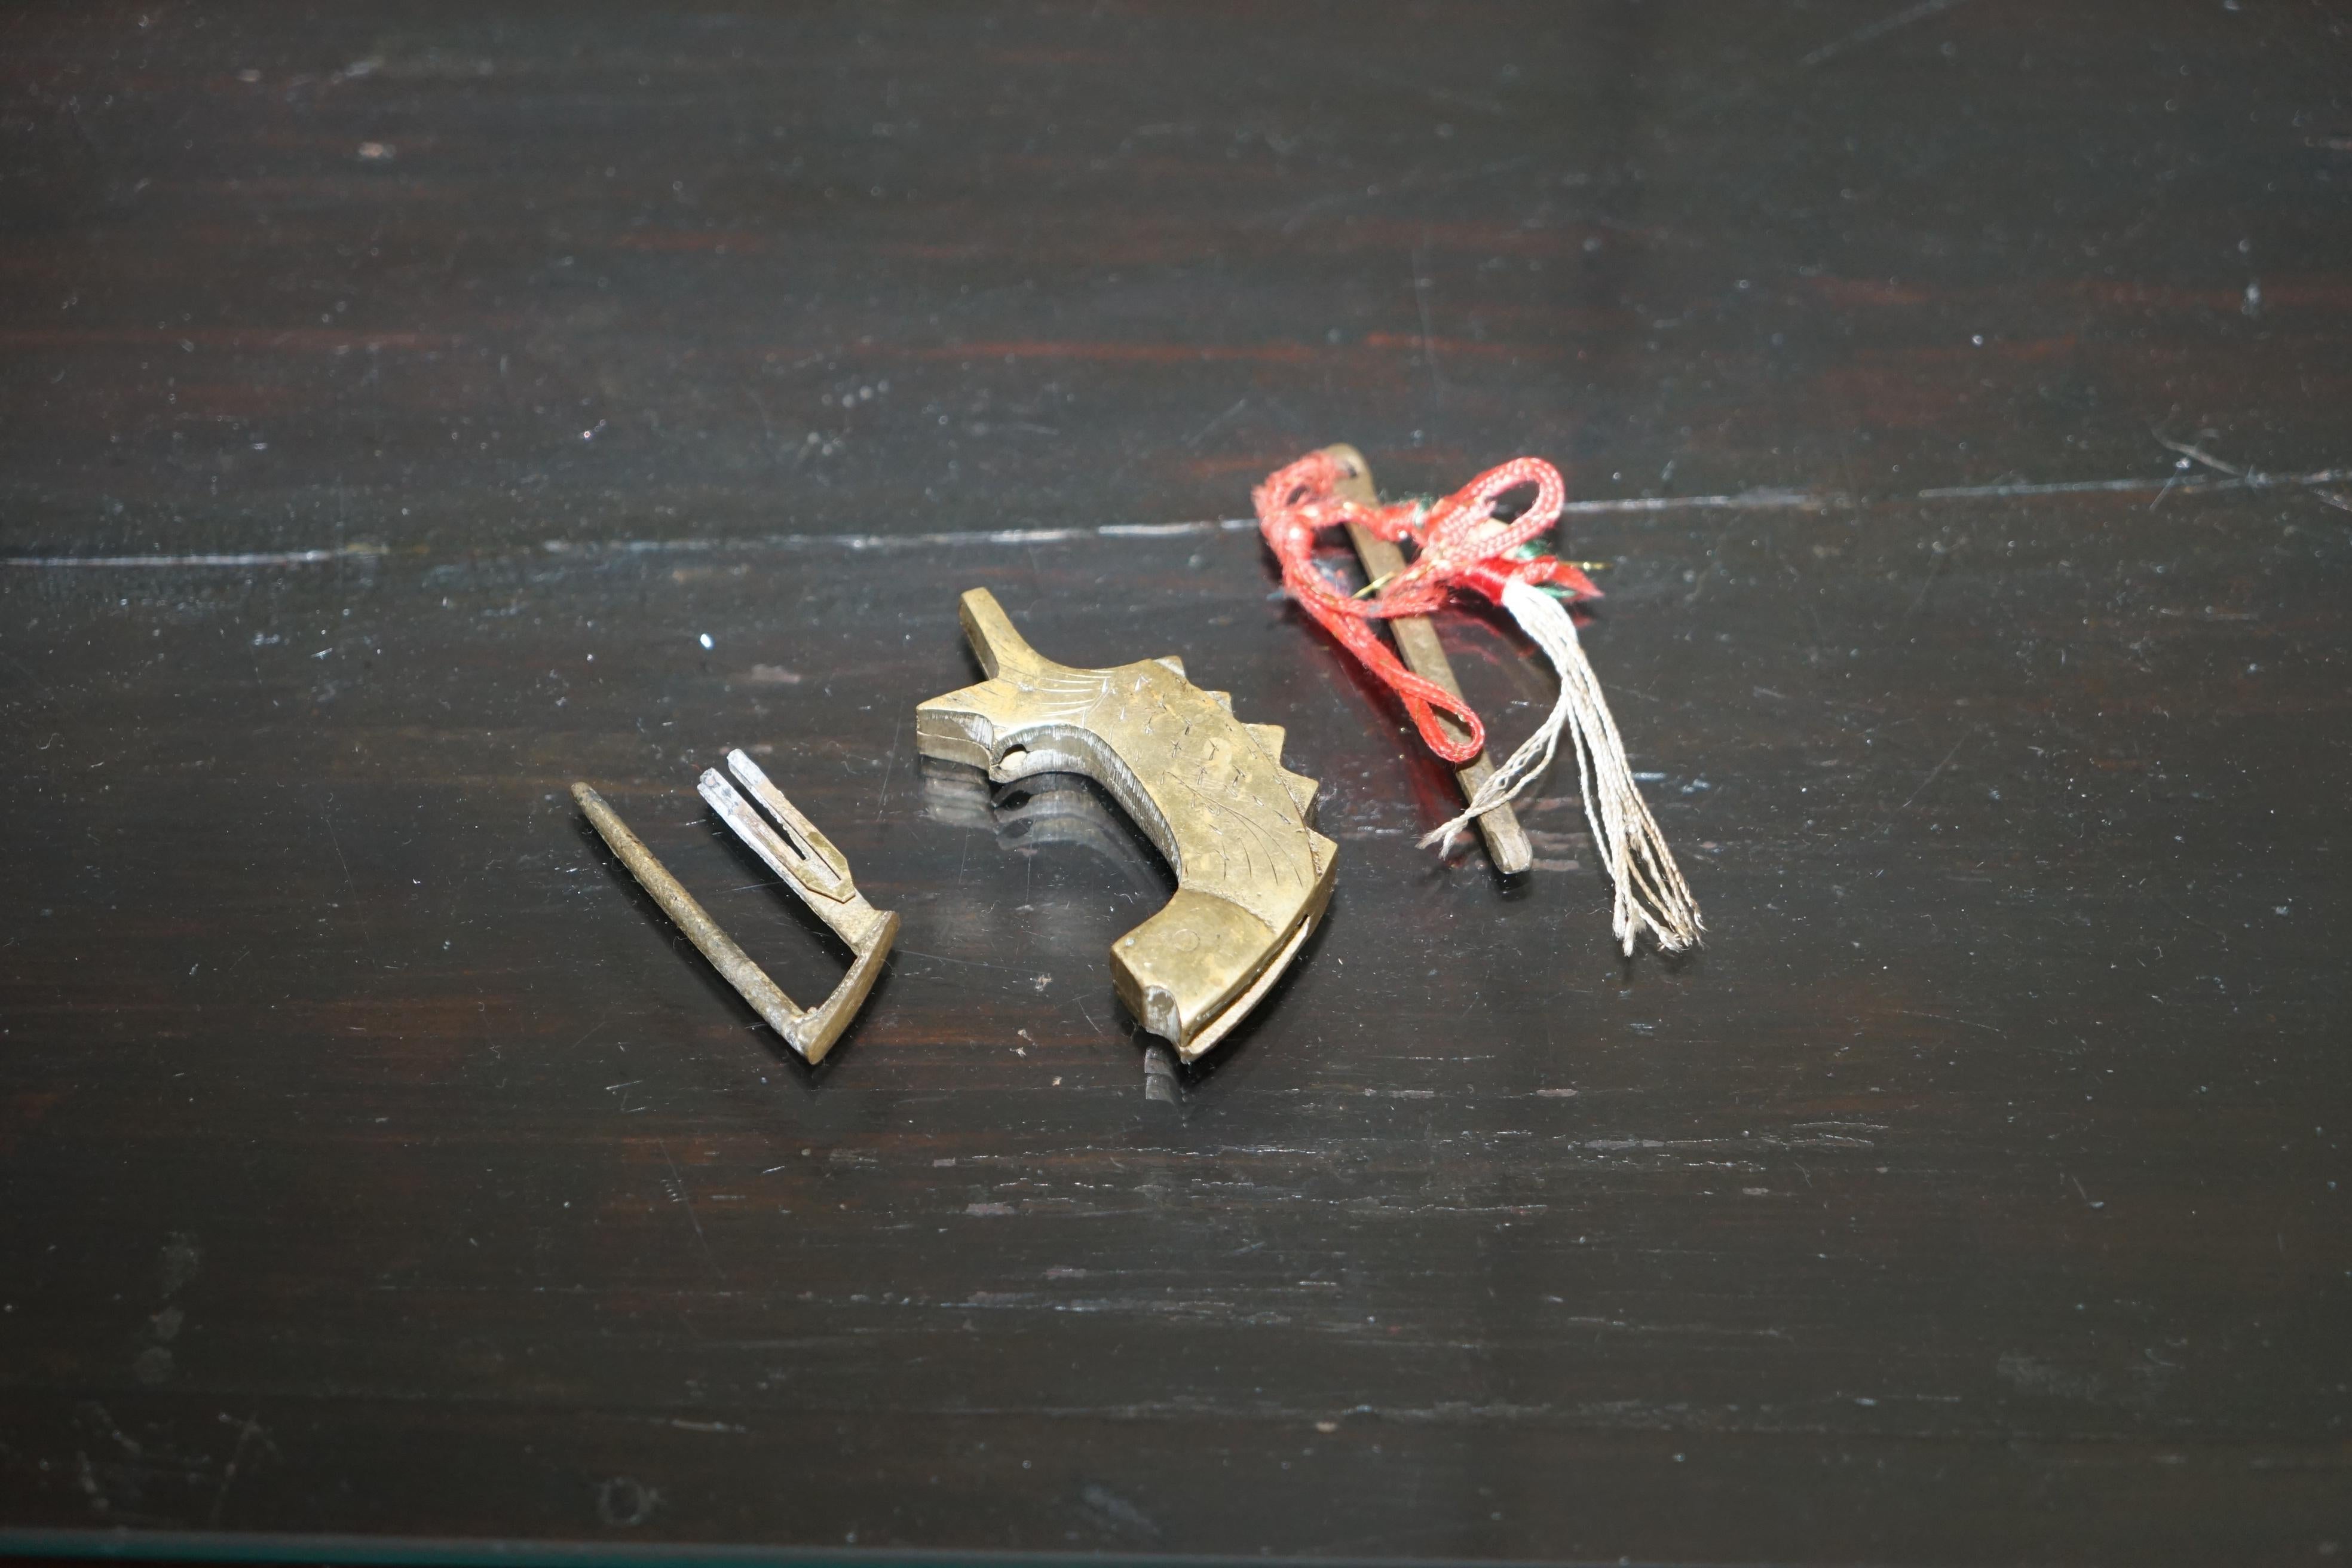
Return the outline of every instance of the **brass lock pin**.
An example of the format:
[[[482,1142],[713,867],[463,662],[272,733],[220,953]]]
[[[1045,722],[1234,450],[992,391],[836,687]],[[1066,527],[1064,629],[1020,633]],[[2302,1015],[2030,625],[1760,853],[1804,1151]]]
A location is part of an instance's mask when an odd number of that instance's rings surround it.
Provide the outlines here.
[[[856,961],[835,990],[815,1007],[803,1009],[790,999],[717,923],[590,785],[575,782],[572,792],[601,837],[688,939],[793,1049],[812,1064],[821,1061],[869,994],[899,928],[896,913],[875,909],[856,889],[845,858],[739,748],[728,752],[727,763],[738,784],[775,819],[773,827],[718,769],[706,769],[698,783],[699,793],[733,831],[854,951]]]

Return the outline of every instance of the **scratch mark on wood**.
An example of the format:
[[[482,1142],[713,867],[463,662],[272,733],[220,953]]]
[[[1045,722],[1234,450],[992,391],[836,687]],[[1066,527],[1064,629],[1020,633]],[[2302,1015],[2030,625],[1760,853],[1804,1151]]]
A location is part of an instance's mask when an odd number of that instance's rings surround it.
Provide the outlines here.
[[[907,534],[797,533],[666,539],[545,540],[536,548],[551,555],[718,553],[819,549],[898,553],[942,548],[1023,547],[1106,539],[1179,537],[1250,531],[1258,526],[1254,517],[1056,528],[952,531]],[[2347,504],[2329,490],[2352,480],[2352,468],[2336,467],[2298,474],[2255,473],[2211,480],[2139,479],[1934,487],[1912,492],[1910,500],[1926,502],[2075,494],[2144,494],[2167,487],[2183,495],[2294,489],[2317,490],[2332,506]],[[1567,502],[1561,513],[1578,516],[1638,515],[1687,511],[1845,510],[1868,502],[1837,490],[1759,489],[1738,492],[1682,496],[1599,499]],[[394,552],[379,544],[358,543],[335,547],[244,554],[82,556],[0,556],[0,567],[28,569],[225,567],[313,564],[388,557]]]
[[[1412,256],[1413,293],[1421,325],[1420,350],[1432,382],[1433,394],[1441,400],[1446,389],[1446,384],[1437,359],[1429,295],[1433,286],[1426,268],[1427,233],[1425,229],[1421,242],[1415,247]]]
[[[224,1469],[220,1484],[216,1490],[208,1513],[208,1527],[217,1528],[221,1521],[225,1505],[248,1447],[256,1436],[262,1435],[262,1429],[255,1419],[249,1416],[240,1423],[235,1421],[224,1411],[218,1418],[225,1424],[236,1425],[239,1427],[238,1436]]]
[[[1950,1023],[1980,1029],[2006,1037],[2006,1032],[1994,1026],[1966,1019],[1907,1009],[1895,1009],[1901,1015]]]
[[[882,782],[874,821],[877,826],[883,821],[883,813],[887,806],[888,793],[898,754],[903,724],[903,713],[894,723],[892,740]]]
[[[1238,399],[1223,412],[1207,423],[1186,440],[1185,445],[1189,447],[1197,447],[1201,442],[1247,407],[1249,399],[1245,396]]]
[[[319,808],[320,818],[329,832],[331,842],[345,878],[352,902],[352,910],[372,950],[374,945],[362,901],[329,812],[331,802],[331,795]]]
[[[2243,479],[2259,477],[2245,468],[2228,463],[2212,456],[2193,444],[2175,441],[2158,435],[2157,438],[2162,446],[2188,458],[2231,477]]]
[[[699,1249],[715,1278],[721,1275],[710,1249],[681,1174],[667,1147],[666,1140],[656,1137],[656,1145],[670,1173],[670,1190],[675,1199],[685,1208]]]
[[[2207,493],[2291,488],[2320,488],[2352,480],[2352,468],[2333,468],[2298,475],[2251,474],[2240,479],[2183,481],[2173,476],[2163,479],[2136,479],[2037,483],[2031,482],[1925,489],[1916,493],[1915,499],[1922,501],[2093,493],[2143,493],[2167,488],[2180,493]]]
[[[228,568],[327,563],[355,558],[379,558],[392,553],[385,546],[370,543],[357,543],[341,546],[277,552],[174,554],[142,554],[114,556],[22,556],[0,558],[0,564],[21,568]]]
[[[1907,810],[1927,790],[1948,766],[1973,732],[1969,731],[1963,734],[1940,762],[1935,765],[1897,811]]]
[[[1919,3],[1822,46],[1803,58],[1800,65],[1809,68],[1903,27],[1956,7],[1964,0],[1921,0]]]

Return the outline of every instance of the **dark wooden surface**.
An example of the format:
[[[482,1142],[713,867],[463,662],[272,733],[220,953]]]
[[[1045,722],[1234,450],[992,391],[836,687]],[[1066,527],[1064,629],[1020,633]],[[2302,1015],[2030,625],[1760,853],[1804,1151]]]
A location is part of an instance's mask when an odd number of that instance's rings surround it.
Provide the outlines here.
[[[1637,3],[1549,5],[809,7],[16,5],[0,16],[0,1543],[66,1550],[74,1529],[603,1542],[1918,1563],[2336,1561],[2352,1546],[2352,1315],[2345,831],[2352,485],[2307,477],[2352,465],[2352,26],[2340,4]],[[1266,468],[1330,439],[1361,444],[1391,490],[1446,486],[1523,449],[1570,468],[1567,553],[1614,563],[1588,642],[1710,924],[1701,954],[1621,962],[1564,778],[1527,813],[1546,865],[1518,887],[1413,849],[1451,784],[1293,609],[1240,512]],[[1179,653],[1318,778],[1343,860],[1328,924],[1241,1037],[1159,1097],[1104,951],[1166,892],[1166,871],[1080,796],[990,801],[913,756],[911,704],[970,679],[953,595],[981,584],[1066,662]],[[840,958],[701,811],[690,780],[727,743],[750,743],[907,925],[889,975],[822,1071],[787,1060],[586,832],[564,787],[593,779],[794,992],[829,987]],[[1542,711],[1549,675],[1491,618],[1444,626],[1469,692],[1507,738]]]

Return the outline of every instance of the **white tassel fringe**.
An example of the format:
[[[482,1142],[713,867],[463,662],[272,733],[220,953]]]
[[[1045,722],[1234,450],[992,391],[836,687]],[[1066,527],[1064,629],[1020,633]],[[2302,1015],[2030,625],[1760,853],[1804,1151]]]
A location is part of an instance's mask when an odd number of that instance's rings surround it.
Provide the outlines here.
[[[1704,931],[1697,906],[1633,780],[1622,740],[1565,605],[1543,590],[1515,581],[1506,586],[1502,604],[1554,663],[1560,678],[1560,693],[1549,718],[1476,792],[1465,812],[1425,837],[1422,845],[1447,844],[1477,817],[1511,801],[1551,763],[1563,729],[1572,730],[1582,801],[1597,851],[1614,886],[1612,927],[1629,957],[1643,926],[1654,933],[1662,948],[1673,952],[1696,945]]]

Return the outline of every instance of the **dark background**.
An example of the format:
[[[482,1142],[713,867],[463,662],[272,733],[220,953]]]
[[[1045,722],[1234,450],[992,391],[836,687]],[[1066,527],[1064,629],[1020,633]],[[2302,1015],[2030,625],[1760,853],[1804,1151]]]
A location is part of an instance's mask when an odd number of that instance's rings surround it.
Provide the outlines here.
[[[15,5],[0,32],[0,1547],[85,1550],[122,1529],[614,1542],[1916,1562],[2338,1561],[2352,1544],[2344,831],[2352,447],[2352,15],[2316,1],[848,7],[185,5]],[[1391,492],[1447,489],[1522,450],[1569,469],[1565,554],[1611,563],[1586,641],[1710,926],[1698,955],[1618,957],[1570,778],[1527,810],[1542,865],[1517,886],[1412,847],[1454,796],[1389,704],[1289,605],[1245,516],[1249,484],[1307,447],[1354,440]],[[912,703],[970,680],[953,597],[985,584],[1043,652],[1082,666],[1175,652],[1250,720],[1285,724],[1342,855],[1328,922],[1255,1021],[1202,1068],[1164,1077],[1109,989],[1105,948],[1166,895],[1167,875],[1117,820],[1060,793],[996,802],[914,757]],[[745,743],[907,923],[889,975],[823,1069],[789,1059],[602,851],[565,792],[592,779],[792,992],[828,989],[840,955],[706,816],[693,773]],[[1540,656],[1475,611],[1443,624],[1472,698],[1512,743],[1550,700]]]

